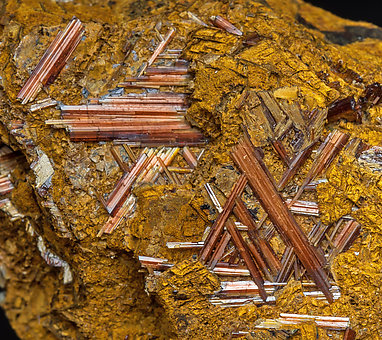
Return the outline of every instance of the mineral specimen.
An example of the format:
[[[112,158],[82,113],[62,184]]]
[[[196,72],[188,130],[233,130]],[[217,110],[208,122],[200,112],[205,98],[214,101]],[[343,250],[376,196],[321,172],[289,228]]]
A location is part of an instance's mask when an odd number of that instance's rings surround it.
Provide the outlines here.
[[[382,337],[380,291],[381,281],[381,226],[382,197],[381,170],[382,116],[381,29],[371,24],[342,19],[302,1],[129,1],[92,1],[10,0],[0,4],[0,123],[0,213],[2,226],[0,236],[0,264],[1,304],[21,339],[153,339],[157,338],[216,339],[236,337],[262,339],[366,339]]]

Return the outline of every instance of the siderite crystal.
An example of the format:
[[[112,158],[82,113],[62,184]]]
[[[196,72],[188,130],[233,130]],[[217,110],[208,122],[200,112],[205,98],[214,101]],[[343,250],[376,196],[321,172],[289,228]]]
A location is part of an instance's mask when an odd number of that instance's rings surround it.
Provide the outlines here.
[[[0,3],[0,224],[0,303],[20,339],[223,339],[235,337],[262,339],[382,339],[380,288],[382,265],[382,182],[381,178],[382,114],[382,29],[372,24],[343,19],[300,0],[175,1],[7,0]]]

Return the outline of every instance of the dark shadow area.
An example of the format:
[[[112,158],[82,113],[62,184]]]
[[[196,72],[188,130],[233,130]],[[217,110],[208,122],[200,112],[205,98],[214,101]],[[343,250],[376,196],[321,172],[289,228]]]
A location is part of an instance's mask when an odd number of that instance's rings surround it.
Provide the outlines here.
[[[6,317],[3,309],[1,307],[0,309],[0,329],[1,339],[6,340],[19,340],[15,332],[11,327]]]
[[[361,41],[367,38],[370,38],[382,40],[382,29],[378,28],[367,28],[360,26],[345,26],[345,30],[342,32],[326,31],[322,31],[325,35],[326,39],[335,44],[344,45],[358,41]]]
[[[306,2],[310,3],[316,6],[327,10],[341,17],[357,21],[365,21],[370,22],[382,27],[382,17],[379,10],[380,6],[380,1],[374,0],[367,0],[360,2],[355,2],[340,0],[332,1],[334,0],[307,0]]]
[[[341,17],[357,21],[365,21],[373,23],[382,27],[382,18],[377,16],[375,9],[378,7],[375,1],[367,1],[361,4],[350,3],[346,3],[343,1],[337,1],[333,2],[327,1],[316,1],[312,0],[310,1],[306,1],[312,4],[325,9]],[[329,42],[340,45],[344,45],[358,41],[362,41],[367,38],[370,38],[382,40],[382,28],[371,28],[353,25],[355,26],[345,26],[343,30],[339,31],[322,31]],[[302,16],[297,15],[296,20],[308,28],[313,29],[317,29],[314,25],[307,21]]]
[[[14,150],[9,146],[0,142],[0,176],[6,176],[10,181],[3,182],[2,188],[0,192],[0,201],[3,205],[10,201],[14,185],[18,181],[25,181],[26,179],[25,174],[29,167],[24,155],[20,150]],[[5,314],[4,310],[0,306],[0,339],[8,340],[15,340],[19,339],[15,332],[12,328]],[[4,229],[3,226],[9,227],[13,226],[11,220],[2,207],[0,214],[0,224],[2,225],[1,236],[1,245],[4,245],[6,238],[2,238],[10,229]],[[3,301],[6,293],[6,279],[4,273],[4,268],[0,272],[0,300]],[[16,167],[19,178],[20,179],[12,178],[12,174]],[[4,267],[6,261],[3,252],[3,247],[1,250],[1,258],[4,263]],[[1,126],[2,131],[4,131],[5,127]]]

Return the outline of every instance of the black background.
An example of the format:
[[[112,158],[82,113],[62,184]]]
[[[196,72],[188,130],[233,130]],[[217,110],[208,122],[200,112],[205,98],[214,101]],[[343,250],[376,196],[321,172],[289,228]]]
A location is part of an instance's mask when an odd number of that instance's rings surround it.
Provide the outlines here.
[[[381,9],[382,2],[375,0],[373,1],[369,0],[355,1],[347,0],[349,1],[339,0],[307,0],[305,1],[314,5],[325,9],[341,17],[357,21],[367,21],[375,24],[382,27],[382,17],[380,9]]]
[[[353,20],[359,20],[371,22],[382,27],[382,16],[380,10],[381,5],[378,5],[378,1],[367,1],[363,0],[358,2],[347,0],[349,1],[337,0],[312,0],[306,1],[316,6],[326,9],[339,16]],[[5,340],[16,340],[18,339],[13,330],[11,329],[2,309],[0,307],[0,339]]]
[[[9,324],[9,323],[5,316],[4,312],[2,308],[0,308],[0,315],[1,319],[0,330],[0,339],[5,340],[17,340],[19,339]]]

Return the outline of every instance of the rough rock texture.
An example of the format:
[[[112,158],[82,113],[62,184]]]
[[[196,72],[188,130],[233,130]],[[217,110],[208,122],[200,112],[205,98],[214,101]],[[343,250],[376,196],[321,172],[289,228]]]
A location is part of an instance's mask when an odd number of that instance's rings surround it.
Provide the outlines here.
[[[0,4],[0,102],[1,142],[25,155],[10,175],[15,187],[11,195],[11,202],[23,216],[14,220],[5,212],[0,212],[0,251],[1,273],[5,296],[1,303],[13,327],[22,339],[62,339],[187,338],[228,338],[233,331],[250,330],[260,318],[277,317],[280,312],[349,316],[359,339],[382,338],[380,287],[381,283],[381,235],[382,180],[380,174],[380,155],[356,159],[346,154],[330,170],[327,181],[317,189],[322,218],[326,223],[350,212],[362,225],[361,235],[349,251],[338,256],[331,267],[343,295],[332,305],[302,295],[299,282],[292,282],[280,293],[275,306],[249,306],[224,309],[210,305],[206,296],[219,289],[219,279],[190,256],[196,252],[166,249],[167,241],[199,241],[215,214],[202,208],[207,199],[202,184],[213,181],[227,196],[237,176],[228,153],[242,133],[239,125],[246,124],[254,142],[266,149],[265,161],[276,179],[281,176],[283,166],[264,139],[265,133],[261,118],[251,115],[251,95],[242,106],[244,92],[261,90],[276,91],[274,95],[283,100],[297,101],[304,109],[325,108],[335,99],[361,95],[366,85],[382,81],[382,29],[368,23],[345,20],[299,0],[235,1],[113,1],[91,0],[72,1],[32,0],[9,0]],[[85,103],[87,98],[105,95],[127,76],[134,75],[155,45],[155,23],[162,22],[164,34],[171,24],[178,32],[170,48],[184,48],[184,57],[191,61],[195,77],[190,86],[192,100],[187,119],[211,138],[199,165],[183,186],[165,185],[144,185],[133,189],[138,201],[135,215],[123,222],[111,235],[96,236],[108,216],[95,195],[110,192],[121,174],[109,151],[109,143],[72,143],[64,130],[54,130],[44,124],[45,119],[59,119],[59,110],[51,108],[30,112],[29,105],[21,105],[16,96],[52,39],[75,14],[85,25],[85,35],[67,66],[52,85],[40,92],[38,99],[50,97],[67,104]],[[324,127],[324,135],[335,126],[373,145],[381,145],[382,106],[374,106],[360,124],[342,121]],[[222,14],[244,32],[243,38],[212,27],[203,27],[188,18],[187,11],[191,11],[207,23],[211,15]],[[142,270],[137,259],[138,255],[164,257],[177,265],[157,278]],[[42,189],[32,163],[47,158],[54,172],[49,189]],[[43,246],[68,264],[73,280],[64,284],[64,268],[49,267],[40,253]],[[298,336],[304,339],[326,338],[314,325],[304,325]],[[126,56],[121,50],[132,33],[137,39],[133,52]],[[16,133],[10,133],[15,120],[23,120],[26,125]],[[309,166],[309,160],[295,182],[300,183]],[[359,209],[354,211],[350,208],[355,204]]]

